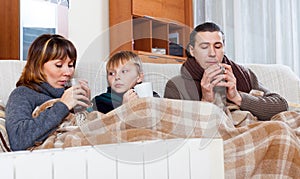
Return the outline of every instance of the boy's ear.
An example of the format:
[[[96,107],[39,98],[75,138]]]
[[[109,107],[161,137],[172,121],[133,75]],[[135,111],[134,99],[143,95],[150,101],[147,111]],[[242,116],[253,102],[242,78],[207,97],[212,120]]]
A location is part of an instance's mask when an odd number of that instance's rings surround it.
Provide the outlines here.
[[[144,77],[144,73],[140,73],[137,77],[137,83],[139,83],[143,81]]]

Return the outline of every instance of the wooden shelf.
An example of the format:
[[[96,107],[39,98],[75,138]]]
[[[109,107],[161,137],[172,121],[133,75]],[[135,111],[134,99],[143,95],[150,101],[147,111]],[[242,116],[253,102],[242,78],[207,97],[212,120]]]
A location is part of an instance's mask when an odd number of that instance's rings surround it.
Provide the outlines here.
[[[157,49],[161,53],[166,53],[164,59],[170,59],[170,57],[179,61],[182,62],[182,59],[178,60],[178,57],[186,57],[184,48],[189,40],[189,35],[193,27],[192,20],[192,0],[172,0],[174,1],[160,0],[155,1],[149,0],[109,0],[110,12],[110,53],[113,54],[117,51],[124,50],[136,51],[148,53],[152,53],[153,49]],[[172,36],[175,43],[170,44],[170,37]],[[160,56],[160,54],[153,54],[153,56]]]
[[[175,64],[182,64],[186,59],[185,57],[181,57],[168,55],[154,54],[149,52],[139,51],[134,51],[135,53],[139,55],[144,63],[151,63],[170,64],[170,63]]]

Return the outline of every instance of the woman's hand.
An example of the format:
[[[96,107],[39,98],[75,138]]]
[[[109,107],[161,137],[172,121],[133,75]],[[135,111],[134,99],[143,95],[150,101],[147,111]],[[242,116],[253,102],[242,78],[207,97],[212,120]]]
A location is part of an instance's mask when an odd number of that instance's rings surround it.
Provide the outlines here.
[[[133,89],[130,89],[126,92],[125,93],[123,96],[123,99],[122,104],[124,104],[131,100],[133,100],[139,98],[137,94]]]
[[[83,106],[84,107],[88,107],[90,104],[90,89],[88,86],[87,81],[83,80],[80,80],[79,83],[71,87],[66,90],[65,91],[61,98],[61,102],[62,102],[67,105],[68,109],[70,110],[76,106],[77,105]]]
[[[90,88],[89,88],[87,80],[79,80],[80,86],[81,84],[82,89],[84,89],[86,93],[85,92],[85,96],[90,100],[91,96]]]

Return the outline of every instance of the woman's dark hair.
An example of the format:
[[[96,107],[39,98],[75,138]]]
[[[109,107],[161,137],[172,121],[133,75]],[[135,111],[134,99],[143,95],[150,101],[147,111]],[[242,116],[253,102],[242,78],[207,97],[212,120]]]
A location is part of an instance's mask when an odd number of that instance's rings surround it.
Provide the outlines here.
[[[220,27],[216,24],[212,22],[205,22],[195,27],[191,33],[190,32],[190,37],[189,42],[186,47],[186,53],[188,57],[193,57],[190,55],[189,48],[190,45],[194,47],[196,38],[195,38],[197,33],[200,32],[221,32],[224,45],[225,43],[225,37],[223,32]]]
[[[17,86],[26,86],[34,90],[38,90],[36,85],[46,81],[46,77],[43,71],[43,65],[47,62],[51,60],[60,59],[65,60],[68,56],[72,60],[75,68],[77,56],[77,52],[75,46],[68,40],[61,35],[53,34],[43,34],[35,39],[29,48],[27,60],[26,64],[24,68],[21,76],[16,85]]]

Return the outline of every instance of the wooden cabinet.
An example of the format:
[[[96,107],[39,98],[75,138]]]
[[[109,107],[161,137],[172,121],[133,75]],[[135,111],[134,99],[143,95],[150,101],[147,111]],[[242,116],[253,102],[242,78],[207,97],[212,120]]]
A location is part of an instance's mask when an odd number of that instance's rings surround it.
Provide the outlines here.
[[[20,8],[20,4],[19,0],[0,0],[0,32],[0,59],[14,59],[19,60],[20,58]]]
[[[166,59],[174,59],[175,62],[182,62],[185,58],[184,50],[189,39],[189,35],[193,27],[192,4],[192,0],[113,0],[109,0],[109,7],[110,37],[110,53],[112,54],[117,51],[122,50],[128,50],[135,51],[139,54],[155,56],[159,56],[159,59],[163,58],[165,53]]]

